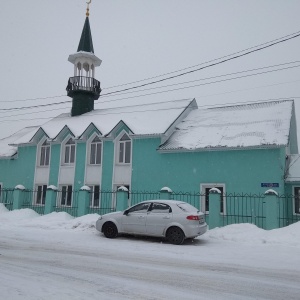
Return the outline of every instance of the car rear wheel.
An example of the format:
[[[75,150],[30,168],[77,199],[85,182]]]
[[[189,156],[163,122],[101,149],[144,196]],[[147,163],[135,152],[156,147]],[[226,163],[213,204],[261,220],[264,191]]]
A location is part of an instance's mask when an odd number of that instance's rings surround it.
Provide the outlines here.
[[[179,245],[182,244],[185,238],[184,232],[178,227],[172,227],[168,229],[166,235],[167,241],[173,244]]]
[[[116,225],[112,222],[106,222],[103,226],[103,230],[102,230],[105,237],[109,238],[113,238],[117,237],[118,233],[118,231]]]

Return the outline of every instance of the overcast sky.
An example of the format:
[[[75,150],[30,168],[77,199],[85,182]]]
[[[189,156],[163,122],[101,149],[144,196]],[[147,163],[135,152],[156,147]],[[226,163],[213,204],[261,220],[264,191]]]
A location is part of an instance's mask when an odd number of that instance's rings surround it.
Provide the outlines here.
[[[206,62],[286,36],[300,31],[300,0],[294,0],[139,0],[93,0],[90,7],[90,21],[95,53],[104,62],[96,71],[96,78],[101,82],[102,94],[166,77],[156,76],[198,65],[199,66],[168,75],[173,75],[208,65]],[[68,55],[76,52],[85,18],[86,4],[84,0],[17,0],[13,1],[1,1],[0,12],[1,65],[0,82],[0,139],[26,126],[41,125],[58,114],[70,111],[71,103],[29,109],[2,111],[4,109],[69,101],[65,90],[69,76],[73,76],[73,66],[68,61]],[[171,80],[144,87],[143,89],[157,88],[136,93],[124,94],[112,97],[102,96],[96,103],[96,108],[169,101],[190,98],[196,98],[198,106],[267,100],[294,97],[298,122],[298,137],[300,132],[300,66],[300,43],[300,36],[260,51]],[[272,66],[281,64],[285,65],[222,77],[199,81],[206,78],[253,69]],[[215,83],[210,82],[279,69],[293,67],[289,69]],[[120,85],[152,77],[156,78],[127,86]],[[195,81],[190,83],[181,84],[188,81]],[[156,88],[172,84],[172,86]]]

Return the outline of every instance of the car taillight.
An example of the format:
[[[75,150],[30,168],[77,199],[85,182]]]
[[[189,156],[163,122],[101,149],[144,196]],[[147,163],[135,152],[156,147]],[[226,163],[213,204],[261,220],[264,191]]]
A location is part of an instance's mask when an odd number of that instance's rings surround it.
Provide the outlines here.
[[[199,216],[195,215],[197,216],[193,215],[190,215],[186,217],[188,220],[194,220],[199,221]]]

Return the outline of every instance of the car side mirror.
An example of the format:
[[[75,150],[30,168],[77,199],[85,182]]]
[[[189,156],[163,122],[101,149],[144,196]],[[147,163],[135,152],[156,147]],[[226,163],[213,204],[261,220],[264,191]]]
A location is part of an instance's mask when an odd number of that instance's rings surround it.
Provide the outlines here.
[[[128,215],[128,212],[130,211],[126,210],[124,211],[124,215]]]

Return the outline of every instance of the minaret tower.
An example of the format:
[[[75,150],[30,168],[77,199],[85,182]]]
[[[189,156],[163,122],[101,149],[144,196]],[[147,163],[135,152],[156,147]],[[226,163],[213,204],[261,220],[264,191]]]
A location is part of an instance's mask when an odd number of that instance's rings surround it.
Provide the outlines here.
[[[77,116],[94,110],[94,101],[99,98],[101,90],[99,81],[95,79],[95,67],[99,67],[102,62],[94,53],[92,38],[89,20],[89,8],[90,0],[87,5],[86,17],[78,48],[76,53],[69,55],[68,61],[74,64],[74,77],[70,77],[68,83],[66,90],[67,90],[67,95],[72,98],[72,105],[71,116]]]

